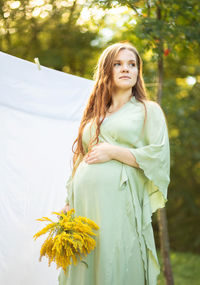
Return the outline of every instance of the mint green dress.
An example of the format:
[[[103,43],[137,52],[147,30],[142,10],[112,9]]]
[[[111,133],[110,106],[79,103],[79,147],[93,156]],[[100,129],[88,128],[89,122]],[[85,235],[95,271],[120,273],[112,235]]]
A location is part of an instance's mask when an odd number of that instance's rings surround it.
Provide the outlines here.
[[[96,222],[100,228],[96,237],[96,248],[88,256],[83,259],[88,265],[80,262],[76,266],[72,264],[68,267],[66,275],[61,268],[58,278],[60,285],[156,285],[160,268],[157,256],[152,225],[152,214],[159,208],[164,207],[167,200],[167,191],[170,180],[169,176],[170,170],[170,152],[167,123],[162,109],[155,101],[145,101],[147,109],[147,118],[145,127],[142,133],[145,112],[144,107],[134,96],[117,111],[105,119],[101,126],[99,138],[101,142],[107,142],[111,144],[126,147],[136,158],[139,168],[130,166],[115,160],[111,160],[104,163],[88,164],[82,160],[73,178],[70,176],[67,182],[67,200],[77,216],[85,216]],[[83,146],[86,152],[90,136],[95,133],[94,127],[90,128],[90,122],[84,127],[83,138]]]

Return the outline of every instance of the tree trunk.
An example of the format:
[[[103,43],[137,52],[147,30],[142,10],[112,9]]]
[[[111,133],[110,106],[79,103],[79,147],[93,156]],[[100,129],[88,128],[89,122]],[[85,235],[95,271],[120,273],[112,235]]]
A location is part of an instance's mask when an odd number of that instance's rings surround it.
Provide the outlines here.
[[[165,278],[166,284],[169,285],[174,285],[173,275],[171,266],[170,257],[170,249],[168,233],[167,224],[166,208],[162,208],[160,210],[159,208],[157,215],[159,230],[160,244],[162,260],[163,260],[163,270],[162,268]]]
[[[163,271],[165,278],[166,284],[169,285],[174,285],[173,275],[171,266],[170,257],[170,249],[167,222],[166,208],[162,208],[158,210],[158,212],[157,217],[159,230],[160,246],[162,259],[163,261]],[[162,98],[163,84],[163,73],[164,69],[163,64],[163,42],[162,37],[160,34],[158,45],[159,49],[158,58],[158,87],[157,98],[157,102],[161,105]],[[161,11],[162,0],[160,0],[157,5],[157,20],[161,20],[162,16],[161,14],[162,10]]]

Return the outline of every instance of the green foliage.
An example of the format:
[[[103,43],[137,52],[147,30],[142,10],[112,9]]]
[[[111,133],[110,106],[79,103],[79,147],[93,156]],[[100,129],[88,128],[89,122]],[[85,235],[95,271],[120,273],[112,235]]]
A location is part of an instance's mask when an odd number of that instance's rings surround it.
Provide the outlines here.
[[[89,30],[87,26],[78,23],[83,6],[75,1],[70,5],[65,1],[58,0],[60,1],[47,1],[42,5],[31,3],[31,1],[21,1],[20,7],[16,9],[12,8],[11,1],[6,1],[0,2],[0,22],[2,27],[1,31],[0,46],[1,50],[22,58],[32,61],[35,57],[39,57],[41,65],[43,65],[70,73],[91,78],[93,70],[90,69],[90,66],[95,64],[94,58],[99,47],[92,47],[91,42],[97,38],[98,29]]]
[[[171,125],[170,133],[171,137],[172,169],[171,167],[171,185],[169,189],[169,203],[167,207],[168,213],[170,237],[172,248],[184,251],[186,249],[191,249],[199,252],[200,244],[200,239],[196,227],[199,223],[200,215],[199,211],[200,203],[200,195],[199,191],[200,177],[200,134],[198,124],[200,120],[200,101],[198,97],[200,90],[200,84],[196,83],[188,92],[186,97],[174,100],[173,100],[169,106],[170,112],[169,116]],[[173,95],[181,95],[181,90],[179,93]]]
[[[199,269],[200,265],[200,256],[195,254],[185,253],[176,252],[172,251],[170,254],[172,269],[174,276],[174,284],[179,285],[187,285],[189,284],[200,285],[200,273]],[[166,285],[163,273],[161,271],[161,274],[159,275],[157,284],[160,285]],[[162,261],[159,250],[158,252],[158,256],[161,267],[162,269]]]

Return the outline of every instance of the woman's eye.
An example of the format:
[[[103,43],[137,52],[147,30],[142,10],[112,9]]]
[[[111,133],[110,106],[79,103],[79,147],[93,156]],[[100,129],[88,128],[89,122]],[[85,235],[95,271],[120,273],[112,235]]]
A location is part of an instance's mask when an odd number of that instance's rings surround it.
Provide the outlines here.
[[[134,63],[130,63],[131,68],[132,67],[135,67],[137,65]],[[114,63],[114,66],[120,66],[122,64],[118,63]]]

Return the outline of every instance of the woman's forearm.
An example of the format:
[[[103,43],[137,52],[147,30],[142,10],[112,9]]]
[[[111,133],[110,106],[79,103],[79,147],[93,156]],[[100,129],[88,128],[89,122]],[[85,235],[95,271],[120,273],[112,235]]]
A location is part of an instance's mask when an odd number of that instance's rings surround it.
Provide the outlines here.
[[[110,155],[111,159],[117,160],[121,162],[137,168],[139,168],[139,166],[134,156],[127,148],[119,146],[113,145],[111,149],[110,147]]]

